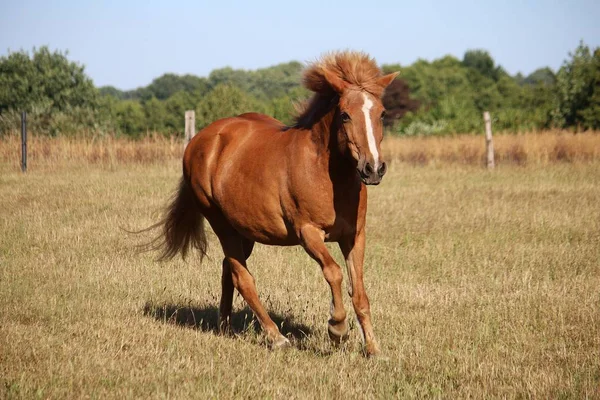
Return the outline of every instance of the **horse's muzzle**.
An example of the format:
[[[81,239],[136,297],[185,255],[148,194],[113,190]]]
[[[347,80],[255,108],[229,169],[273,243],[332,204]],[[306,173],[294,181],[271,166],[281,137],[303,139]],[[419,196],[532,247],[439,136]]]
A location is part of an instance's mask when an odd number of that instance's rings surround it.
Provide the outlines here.
[[[361,170],[359,167],[358,171],[361,179],[366,185],[378,185],[387,171],[387,166],[385,162],[382,162],[379,166],[376,172],[371,164],[367,162]]]

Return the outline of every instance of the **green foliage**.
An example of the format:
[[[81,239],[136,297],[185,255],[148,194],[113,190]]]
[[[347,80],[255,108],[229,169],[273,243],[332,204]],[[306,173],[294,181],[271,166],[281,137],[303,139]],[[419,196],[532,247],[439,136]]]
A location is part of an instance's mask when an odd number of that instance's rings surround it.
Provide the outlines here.
[[[125,99],[125,92],[124,92],[113,86],[103,86],[98,89],[101,96],[110,96],[115,98],[116,99]]]
[[[143,103],[143,107],[145,118],[145,124],[147,129],[154,132],[163,132],[165,129],[165,124],[167,115],[166,108],[164,102],[159,101],[156,97],[153,97],[147,101]]]
[[[465,67],[470,68],[478,72],[485,77],[495,80],[497,80],[501,74],[499,70],[495,67],[495,63],[493,59],[487,51],[478,49],[479,50],[468,50],[464,55],[462,63]]]
[[[543,67],[545,68],[540,68],[536,70],[527,77],[523,79],[523,83],[532,85],[539,84],[543,84],[549,86],[553,86],[556,82],[556,76],[552,70],[547,67]]]
[[[578,115],[582,118],[584,127],[591,129],[600,129],[600,48],[597,48],[594,53],[594,66],[595,72],[591,83],[592,89],[592,93],[589,98],[589,102],[586,107],[578,111]]]
[[[0,131],[4,132],[18,126],[18,116],[21,111],[28,111],[30,126],[37,128],[40,132],[54,135],[68,133],[95,128],[96,110],[98,103],[98,93],[91,80],[84,72],[84,67],[67,59],[67,54],[58,51],[52,52],[46,47],[34,49],[32,55],[24,51],[14,52],[0,58]]]
[[[472,132],[477,129],[477,125],[479,120],[477,111],[470,102],[459,97],[450,96],[442,98],[440,102],[433,106],[428,111],[422,110],[412,113],[407,113],[396,128],[397,133],[409,135],[439,135],[460,132]]]
[[[419,60],[410,66],[403,68],[399,66],[395,66],[386,69],[396,70],[400,70],[402,78],[407,81],[413,96],[421,101],[425,107],[430,106],[442,98],[452,96],[459,96],[465,87],[469,85],[468,71],[462,67],[459,60],[451,56],[446,57],[430,62],[423,60]]]
[[[73,62],[69,62],[65,54],[57,51],[53,53],[46,47],[34,50],[31,58],[28,53],[21,51],[0,58],[0,112],[9,109],[26,111],[32,104],[37,105],[48,102],[48,107],[53,111],[66,111],[75,107],[95,107],[97,93],[90,78],[85,75],[83,66]]]
[[[587,129],[600,129],[598,113],[600,106],[600,48],[596,49],[593,55],[588,46],[581,42],[574,53],[570,54],[571,59],[564,62],[557,75],[555,108],[553,114],[554,123],[560,127],[567,127],[572,126]]]
[[[283,95],[272,100],[270,104],[270,108],[273,117],[288,125],[291,125],[297,113],[296,110],[295,105],[301,103],[310,97],[311,93],[303,87],[297,86],[288,91],[287,95]]]
[[[198,97],[202,96],[210,90],[207,79],[188,74],[182,75],[167,73],[155,79],[147,86],[128,91],[122,91],[111,86],[106,86],[99,88],[100,95],[105,95],[112,96],[118,99],[125,100],[130,99],[144,101],[150,100],[153,96],[159,100],[165,100],[177,93],[183,91]]]
[[[185,122],[184,119],[185,111],[195,109],[198,102],[196,97],[186,92],[181,91],[176,93],[164,102],[166,115],[165,122],[166,133],[183,135]]]
[[[132,100],[125,100],[117,103],[116,102],[115,113],[118,131],[124,134],[132,136],[139,136],[144,130],[145,132],[147,126],[146,121],[146,115],[142,106],[139,102]]]
[[[273,99],[292,95],[300,86],[302,66],[299,62],[290,62],[254,71],[236,70],[229,67],[219,69],[212,71],[208,78],[209,85],[213,88],[221,84],[226,84],[237,87],[250,94],[261,101],[269,101]]]
[[[164,100],[181,91],[200,96],[204,95],[208,90],[208,83],[206,79],[191,75],[186,75],[180,76],[173,74],[165,74],[160,77],[153,80],[151,84],[141,90],[140,96],[142,100],[147,100],[154,97],[160,100]]]
[[[197,130],[220,118],[247,112],[265,113],[291,125],[295,114],[294,103],[307,99],[312,94],[301,86],[302,64],[294,61],[252,71],[226,67],[212,71],[207,78],[167,73],[153,80],[148,86],[126,91],[110,86],[96,89],[81,65],[68,60],[66,53],[52,52],[45,46],[31,53],[19,51],[0,58],[0,133],[18,129],[21,110],[28,110],[28,124],[33,133],[54,135],[115,133],[136,137],[148,132],[157,132],[167,135],[183,135],[185,110],[196,109]],[[433,61],[419,60],[409,66],[383,65],[384,73],[401,70],[401,77],[389,87],[384,101],[389,113],[384,125],[393,133],[409,135],[438,135],[458,133],[477,133],[483,130],[482,111],[491,111],[495,130],[515,132],[550,128],[554,126],[584,129],[600,129],[600,48],[592,52],[582,42],[556,75],[547,67],[538,69],[526,77],[521,74],[511,76],[484,50],[468,50],[461,60],[449,55]]]
[[[383,66],[385,71],[401,70],[401,76],[407,82],[413,96],[423,105],[418,111],[409,113],[393,127],[392,131],[401,134],[418,134],[429,135],[455,133],[481,132],[483,128],[482,111],[491,111],[495,130],[515,132],[544,129],[557,125],[564,127],[580,124],[584,128],[598,129],[597,113],[598,96],[594,101],[594,93],[600,93],[600,89],[595,89],[600,78],[593,79],[595,69],[589,49],[579,48],[571,61],[567,62],[557,76],[548,68],[540,68],[525,78],[520,73],[513,77],[506,73],[500,66],[496,66],[490,55],[483,50],[471,50],[466,52],[462,62],[450,55],[431,62],[419,60],[410,66],[403,68],[398,65]]]
[[[267,113],[286,123],[291,123],[295,112],[293,103],[309,97],[310,93],[300,85],[302,65],[296,61],[254,71],[236,70],[228,67],[215,70],[206,78],[200,78],[190,75],[179,76],[174,74],[166,74],[154,80],[149,86],[125,92],[109,86],[100,89],[103,99],[111,96],[112,100],[103,100],[103,114],[112,121],[117,121],[113,128],[116,132],[131,135],[138,135],[145,131],[158,131],[167,134],[182,134],[184,126],[183,116],[186,110],[198,109],[196,120],[198,129],[217,119],[251,111]],[[140,101],[146,118],[144,122],[133,120],[126,124],[124,120],[128,116],[136,119],[130,100]]]
[[[248,112],[270,113],[265,104],[260,102],[255,98],[237,87],[230,84],[219,84],[206,96],[199,102],[196,108],[196,122],[198,127],[201,128],[219,119],[233,116]]]

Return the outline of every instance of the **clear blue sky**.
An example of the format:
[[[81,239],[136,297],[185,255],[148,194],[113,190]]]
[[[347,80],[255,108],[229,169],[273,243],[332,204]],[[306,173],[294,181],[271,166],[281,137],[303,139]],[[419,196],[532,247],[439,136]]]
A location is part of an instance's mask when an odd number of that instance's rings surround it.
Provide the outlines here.
[[[527,74],[542,66],[549,66],[556,71],[582,38],[590,47],[600,46],[600,0],[528,1],[507,0],[503,1],[376,1],[372,0],[332,2],[326,0],[278,1],[164,1],[82,1],[0,0],[0,53],[48,45],[51,49],[68,50],[70,59],[83,63],[97,86],[112,85],[122,89],[130,89],[150,83],[152,79],[167,72],[188,73],[205,76],[213,69],[228,66],[236,68],[254,69],[292,60],[307,61],[328,50],[349,48],[367,51],[381,63],[409,64],[420,58],[431,60],[449,53],[460,58],[468,48],[482,48],[488,50],[497,62],[512,74],[520,71]]]

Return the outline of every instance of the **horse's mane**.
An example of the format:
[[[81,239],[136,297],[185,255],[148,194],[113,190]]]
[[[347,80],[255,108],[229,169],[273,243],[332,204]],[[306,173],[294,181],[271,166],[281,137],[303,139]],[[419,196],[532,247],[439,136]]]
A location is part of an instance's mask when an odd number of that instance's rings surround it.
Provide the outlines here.
[[[384,88],[377,83],[377,78],[381,77],[382,73],[375,61],[365,53],[361,52],[344,51],[326,54],[306,68],[303,75],[303,85],[308,89],[317,93],[332,92],[332,87],[331,78],[336,78],[350,85],[366,91],[379,98],[383,92]]]
[[[363,52],[343,51],[327,53],[314,62],[308,65],[303,74],[303,86],[315,93],[311,100],[297,106],[297,115],[294,126],[306,128],[310,127],[336,104],[339,97],[334,88],[336,84],[342,83],[347,86],[368,92],[380,98],[385,88],[378,83],[377,79],[382,76],[382,72],[373,59]]]

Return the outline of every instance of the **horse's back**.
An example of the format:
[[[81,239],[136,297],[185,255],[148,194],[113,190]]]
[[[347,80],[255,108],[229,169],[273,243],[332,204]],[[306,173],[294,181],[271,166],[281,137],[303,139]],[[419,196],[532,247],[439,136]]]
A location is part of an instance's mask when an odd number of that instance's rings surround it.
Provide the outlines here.
[[[228,142],[232,140],[243,140],[243,137],[255,134],[271,136],[276,135],[284,131],[285,125],[276,119],[267,115],[256,113],[245,113],[237,116],[225,118],[215,121],[204,128],[194,137],[188,146],[191,152],[195,152],[213,138],[217,137],[219,140]]]
[[[252,112],[248,113],[245,113],[233,118],[247,119],[245,120],[256,121],[260,121],[271,124],[277,126],[284,127],[284,124],[282,123],[278,120],[270,116],[263,114]]]

